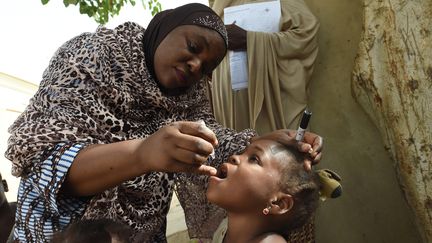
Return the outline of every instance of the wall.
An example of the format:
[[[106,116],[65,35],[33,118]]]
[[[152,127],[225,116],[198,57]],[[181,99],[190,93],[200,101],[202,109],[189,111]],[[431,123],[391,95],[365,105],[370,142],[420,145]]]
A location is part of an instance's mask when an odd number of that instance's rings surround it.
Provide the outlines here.
[[[395,173],[394,164],[385,148],[378,130],[362,109],[355,101],[351,93],[351,81],[352,71],[362,28],[362,0],[305,0],[321,22],[319,37],[320,51],[310,91],[311,108],[314,114],[311,121],[311,129],[324,137],[325,143],[325,152],[324,157],[319,167],[326,167],[336,170],[343,178],[344,194],[340,199],[323,202],[317,216],[317,224],[316,231],[318,243],[328,243],[347,242],[351,243],[362,242],[422,242],[414,223],[413,215],[404,198]]]
[[[3,178],[7,181],[9,188],[9,192],[6,192],[6,196],[9,202],[16,201],[19,182],[19,179],[11,175],[11,162],[4,157],[4,152],[6,151],[9,134],[7,131],[8,128],[25,108],[29,100],[36,91],[37,85],[28,82],[18,78],[0,72],[0,172]]]

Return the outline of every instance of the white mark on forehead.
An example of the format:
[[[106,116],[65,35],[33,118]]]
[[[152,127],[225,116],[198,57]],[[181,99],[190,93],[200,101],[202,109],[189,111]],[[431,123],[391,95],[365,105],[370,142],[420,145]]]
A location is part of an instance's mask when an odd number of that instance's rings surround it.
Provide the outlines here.
[[[271,145],[270,148],[270,152],[271,150],[272,155],[275,155],[286,150],[285,149],[283,146],[279,145]]]

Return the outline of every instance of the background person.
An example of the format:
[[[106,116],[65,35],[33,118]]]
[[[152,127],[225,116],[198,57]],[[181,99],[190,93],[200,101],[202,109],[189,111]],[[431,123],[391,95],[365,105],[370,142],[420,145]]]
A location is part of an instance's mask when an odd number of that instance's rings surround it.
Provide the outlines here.
[[[279,25],[280,32],[268,33],[245,30],[235,24],[227,25],[229,41],[228,50],[243,50],[247,51],[248,73],[248,88],[236,91],[231,90],[231,82],[229,54],[225,58],[212,74],[211,91],[212,103],[216,120],[223,125],[240,131],[246,128],[253,128],[260,134],[279,129],[289,128],[294,130],[298,125],[299,119],[308,102],[308,86],[313,70],[314,63],[318,54],[317,35],[319,24],[317,19],[311,12],[303,0],[280,0],[281,12],[281,17]],[[210,6],[220,17],[224,19],[224,8],[240,5],[267,1],[245,0],[215,0],[210,2]]]

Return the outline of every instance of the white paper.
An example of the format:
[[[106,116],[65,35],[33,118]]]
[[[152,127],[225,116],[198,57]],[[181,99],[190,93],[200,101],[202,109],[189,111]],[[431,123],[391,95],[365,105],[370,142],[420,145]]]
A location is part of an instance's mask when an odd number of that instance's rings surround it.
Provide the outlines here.
[[[280,0],[275,1],[272,1],[248,4],[230,7],[224,9],[224,24],[230,24],[234,23],[247,31],[272,32],[279,32],[279,24],[281,16]],[[248,88],[248,76],[247,51],[230,51],[229,50],[231,83],[233,90],[238,90]]]

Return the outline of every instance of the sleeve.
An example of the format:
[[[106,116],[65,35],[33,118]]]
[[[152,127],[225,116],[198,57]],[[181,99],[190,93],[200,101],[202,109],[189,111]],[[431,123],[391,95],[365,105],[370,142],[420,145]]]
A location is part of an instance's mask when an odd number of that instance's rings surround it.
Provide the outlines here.
[[[16,222],[15,231],[18,238],[24,237],[23,241],[32,240],[36,242],[40,242],[48,240],[54,231],[64,228],[73,220],[81,217],[90,199],[91,198],[84,198],[70,197],[59,193],[61,187],[66,177],[68,171],[78,153],[86,145],[82,144],[70,144],[60,143],[55,146],[48,157],[30,171],[27,176],[22,178],[18,193],[17,211],[20,212],[16,218]]]
[[[28,176],[29,181],[38,193],[44,200],[48,209],[54,214],[63,214],[68,212],[70,213],[79,208],[88,201],[86,199],[69,197],[59,193],[60,189],[73,162],[73,161],[79,152],[86,145],[82,144],[69,144],[61,143],[56,145],[51,155],[38,166],[34,167],[32,171]]]
[[[42,161],[47,158],[45,151],[49,151],[61,142],[82,143],[98,143],[107,132],[97,125],[96,117],[92,113],[92,108],[97,106],[101,111],[104,107],[97,97],[101,95],[106,85],[101,74],[108,76],[107,63],[109,59],[106,55],[107,48],[91,34],[82,34],[65,43],[58,50],[51,60],[49,66],[44,72],[43,77],[38,90],[23,113],[17,119],[8,130],[11,135],[8,141],[8,147],[5,155],[12,163],[12,174],[16,176],[24,176]]]
[[[190,238],[205,238],[210,239],[222,220],[226,215],[224,210],[216,206],[209,203],[206,198],[207,181],[208,177],[190,174],[182,173],[176,175],[176,193],[185,213],[185,218],[189,233]],[[249,142],[250,138],[256,135],[255,131],[248,129],[238,133],[232,129],[226,128],[216,122],[207,99],[199,103],[199,106],[192,109],[201,112],[196,113],[189,117],[190,121],[204,120],[207,126],[214,131],[217,137],[219,144],[215,151],[215,157],[208,160],[208,164],[216,168],[222,163],[231,155],[242,152]]]

